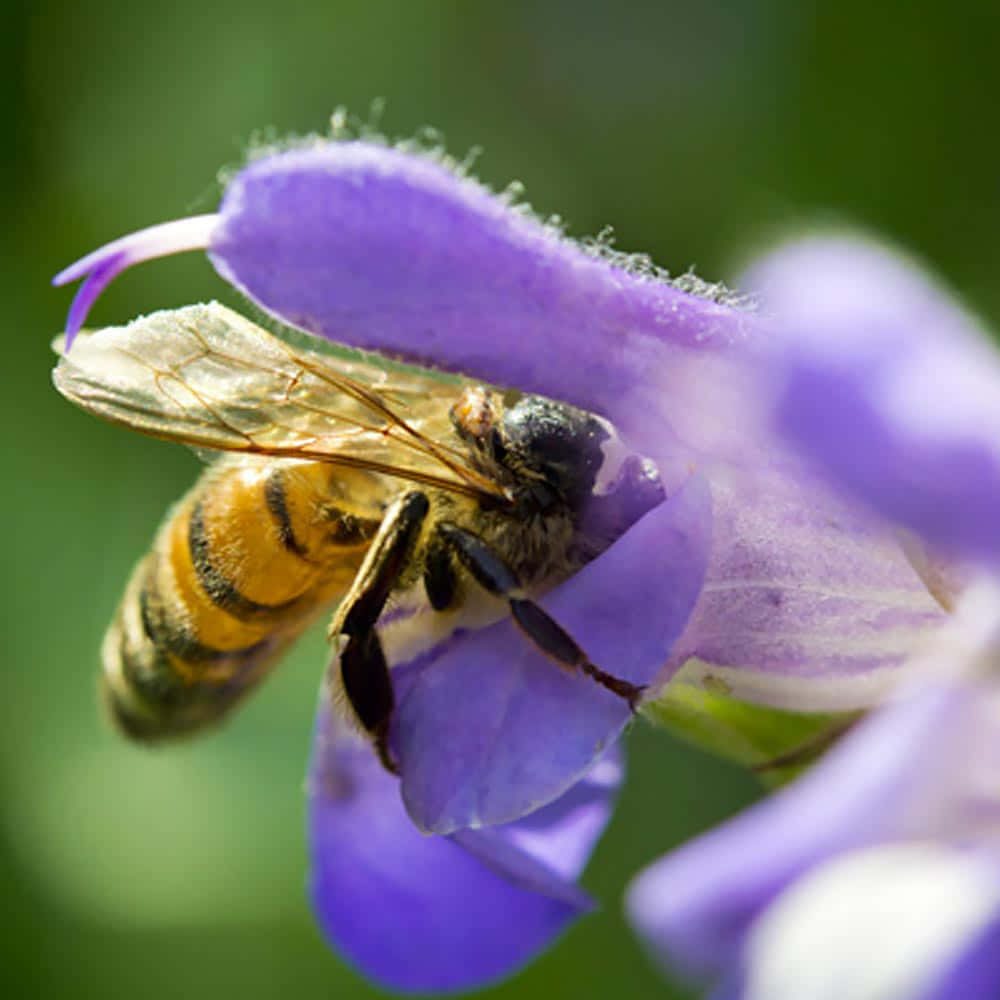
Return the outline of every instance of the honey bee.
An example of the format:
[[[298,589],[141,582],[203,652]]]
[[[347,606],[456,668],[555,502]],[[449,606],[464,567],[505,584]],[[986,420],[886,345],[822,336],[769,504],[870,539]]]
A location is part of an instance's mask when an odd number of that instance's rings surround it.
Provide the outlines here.
[[[222,453],[166,517],[148,554],[138,563],[102,645],[101,693],[113,720],[128,737],[153,742],[187,734],[220,719],[263,678],[291,643],[323,612],[337,605],[328,632],[335,652],[324,681],[348,718],[368,736],[386,769],[397,770],[388,739],[394,703],[390,667],[378,626],[384,612],[410,594],[443,621],[484,604],[495,619],[508,613],[529,641],[561,668],[585,675],[635,706],[643,690],[593,664],[580,646],[534,599],[600,553],[640,515],[664,498],[653,463],[626,454],[610,423],[592,414],[539,396],[502,393],[490,387],[299,350],[215,302],[152,314],[124,326],[82,335],[53,371],[60,393],[92,414],[150,435]],[[626,477],[629,491],[608,488]]]

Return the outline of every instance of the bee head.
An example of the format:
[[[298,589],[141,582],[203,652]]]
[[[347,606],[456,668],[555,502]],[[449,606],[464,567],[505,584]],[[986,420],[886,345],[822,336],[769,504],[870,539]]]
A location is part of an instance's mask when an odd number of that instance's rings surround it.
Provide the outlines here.
[[[610,426],[596,416],[566,404],[533,395],[511,396],[505,401],[482,385],[466,388],[451,410],[451,419],[459,436],[473,447],[482,460],[501,478],[509,478],[524,489],[529,490],[543,509],[560,500],[576,507],[592,493],[606,459],[604,446],[611,436]]]
[[[574,506],[582,502],[592,491],[605,457],[602,446],[610,436],[603,421],[591,414],[568,405],[537,396],[525,396],[503,413],[500,436],[507,455],[499,461],[540,478],[558,495]]]

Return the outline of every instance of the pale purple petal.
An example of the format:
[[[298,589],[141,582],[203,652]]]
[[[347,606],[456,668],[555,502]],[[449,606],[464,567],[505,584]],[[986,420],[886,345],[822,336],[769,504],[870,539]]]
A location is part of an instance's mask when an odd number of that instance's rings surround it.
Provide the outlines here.
[[[912,676],[925,681],[906,699],[869,718],[798,782],[733,820],[648,867],[631,886],[628,904],[630,917],[655,954],[698,973],[737,966],[748,930],[768,905],[802,874],[839,853],[890,841],[929,840],[995,844],[1000,825],[1000,801],[996,796],[996,774],[1000,768],[1000,686],[978,672],[995,657],[1000,605],[1000,592],[988,582],[971,589],[948,626],[911,666]]]
[[[220,209],[221,224],[212,237],[211,257],[221,274],[280,320],[330,339],[549,395],[610,416],[654,364],[665,360],[655,344],[674,344],[693,355],[740,341],[751,322],[748,314],[680,290],[591,254],[473,181],[426,156],[365,142],[319,144],[259,160],[238,173],[227,190]]]
[[[81,327],[93,304],[107,285],[119,274],[136,263],[193,249],[202,249],[207,246],[217,218],[213,213],[161,224],[129,235],[109,243],[69,266],[53,278],[53,284],[60,285],[86,278],[73,301],[66,324],[66,349],[70,347],[74,337]]]
[[[572,920],[592,907],[589,898],[573,884],[608,819],[621,771],[615,757],[602,762],[568,796],[532,817],[527,832],[518,824],[486,831],[463,831],[460,838],[424,837],[413,827],[399,799],[399,783],[378,764],[369,745],[343,729],[323,704],[318,715],[309,792],[309,827],[313,868],[311,894],[319,922],[330,943],[365,974],[391,988],[405,992],[456,991],[476,988],[515,970],[554,939]],[[549,862],[563,850],[572,863],[555,866]]]
[[[940,766],[934,736],[940,732],[953,732],[957,713],[968,707],[964,698],[943,692],[913,699],[891,712],[880,713],[796,784],[646,868],[630,886],[627,905],[630,919],[655,956],[700,975],[738,963],[747,933],[761,912],[800,874],[834,854],[901,834],[913,818],[913,808],[925,791],[926,768]]]
[[[1000,911],[1000,875],[995,858],[930,840],[905,843],[888,843],[836,856],[811,870],[787,888],[757,921],[750,934],[742,960],[746,978],[744,1000],[921,1000],[930,984],[940,980],[943,971],[951,968]],[[958,993],[953,1000],[966,1000],[968,994]]]
[[[713,543],[704,587],[685,633],[676,645],[664,677],[686,662],[685,678],[719,689],[720,685],[736,698],[790,710],[843,711],[879,705],[899,684],[912,651],[944,622],[946,615],[907,560],[895,536],[854,505],[840,500],[806,474],[768,468],[763,462],[757,469],[706,463],[713,494]]]
[[[631,714],[626,703],[585,676],[568,674],[536,650],[508,620],[488,628],[454,637],[408,668],[418,674],[400,700],[393,741],[400,759],[404,802],[418,827],[439,833],[512,821],[555,799],[579,779],[622,729]],[[710,500],[705,483],[695,478],[682,492],[646,515],[603,555],[544,598],[541,603],[571,633],[600,667],[633,683],[646,683],[657,673],[686,622],[701,585],[709,542]]]
[[[890,519],[909,528],[928,541],[957,554],[995,563],[1000,559],[1000,435],[1000,360],[980,325],[931,282],[912,262],[856,238],[813,238],[789,245],[758,264],[749,278],[779,322],[781,361],[788,368],[778,407],[779,424],[790,439],[824,466],[830,476]]]
[[[996,796],[996,775],[1000,769],[1000,687],[990,677],[1000,626],[1000,590],[988,579],[968,591],[948,624],[910,665],[913,694],[868,718],[800,780],[735,819],[661,859],[638,876],[628,894],[629,917],[656,955],[698,973],[738,966],[747,933],[766,907],[804,872],[840,853],[888,841],[919,840],[995,842],[1000,828],[1000,801]]]

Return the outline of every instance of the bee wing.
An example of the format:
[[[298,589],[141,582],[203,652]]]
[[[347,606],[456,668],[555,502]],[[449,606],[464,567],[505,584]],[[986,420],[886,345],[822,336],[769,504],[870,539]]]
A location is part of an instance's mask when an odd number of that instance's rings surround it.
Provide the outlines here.
[[[448,411],[464,386],[412,372],[396,373],[366,362],[334,358],[293,347],[219,303],[212,303],[153,313],[127,325],[80,335],[69,353],[63,354],[52,376],[57,389],[72,402],[96,415],[147,434],[208,449],[307,459],[365,468],[469,494],[504,497],[501,487],[469,466],[463,452],[444,443],[454,437]],[[61,338],[53,345],[61,351]]]

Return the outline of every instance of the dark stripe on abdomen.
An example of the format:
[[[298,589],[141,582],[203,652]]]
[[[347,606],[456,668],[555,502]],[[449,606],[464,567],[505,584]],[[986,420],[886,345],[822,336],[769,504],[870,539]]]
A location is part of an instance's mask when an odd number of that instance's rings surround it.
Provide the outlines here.
[[[153,592],[156,586],[154,575],[150,573],[140,589],[138,596],[140,616],[143,631],[160,652],[169,653],[185,664],[196,665],[210,664],[219,666],[229,664],[240,667],[247,666],[272,645],[273,640],[269,637],[247,646],[234,649],[222,650],[201,643],[183,624],[173,621],[164,605]]]
[[[275,468],[267,478],[265,486],[265,499],[267,507],[277,526],[279,540],[284,548],[290,552],[302,558],[307,558],[307,551],[296,539],[287,504],[286,492],[284,482],[284,474],[282,468]]]
[[[298,597],[276,605],[260,604],[247,597],[213,565],[211,557],[211,543],[206,532],[202,504],[200,500],[193,504],[188,519],[188,544],[191,560],[200,586],[215,605],[239,621],[256,621],[282,618],[301,602]]]

